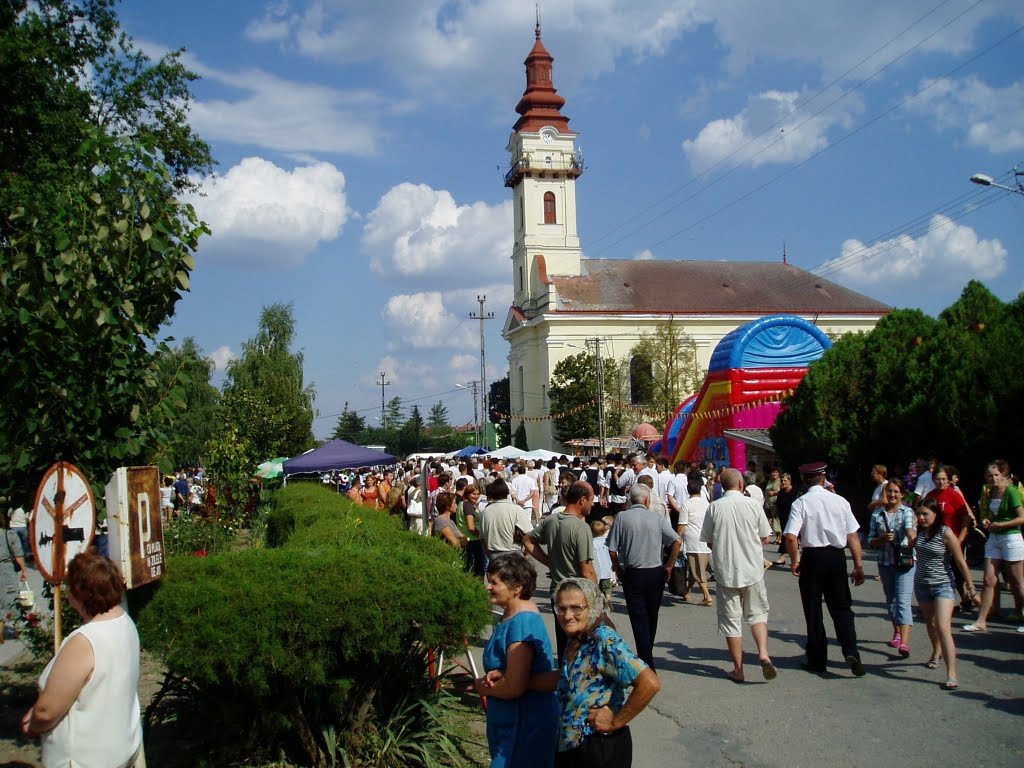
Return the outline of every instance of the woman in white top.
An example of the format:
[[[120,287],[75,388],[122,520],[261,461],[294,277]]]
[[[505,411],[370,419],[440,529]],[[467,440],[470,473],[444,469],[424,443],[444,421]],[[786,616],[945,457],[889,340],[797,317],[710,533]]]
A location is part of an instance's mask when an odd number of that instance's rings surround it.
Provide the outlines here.
[[[21,721],[25,736],[42,738],[42,762],[45,768],[130,768],[139,758],[142,747],[140,704],[137,693],[140,671],[139,641],[136,627],[121,606],[125,585],[114,563],[93,550],[76,556],[69,565],[67,580],[69,602],[85,622],[64,640],[56,656],[46,667],[40,679],[40,695]]]

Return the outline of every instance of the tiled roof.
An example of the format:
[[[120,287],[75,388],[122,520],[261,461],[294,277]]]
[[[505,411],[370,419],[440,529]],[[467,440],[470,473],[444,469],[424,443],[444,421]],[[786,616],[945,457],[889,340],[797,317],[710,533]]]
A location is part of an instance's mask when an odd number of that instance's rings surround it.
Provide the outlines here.
[[[593,311],[635,313],[717,314],[722,313],[762,314],[779,312],[810,313],[854,313],[887,314],[892,307],[795,266],[778,262],[740,262],[732,261],[583,259],[581,276],[551,276],[559,298],[558,311]]]

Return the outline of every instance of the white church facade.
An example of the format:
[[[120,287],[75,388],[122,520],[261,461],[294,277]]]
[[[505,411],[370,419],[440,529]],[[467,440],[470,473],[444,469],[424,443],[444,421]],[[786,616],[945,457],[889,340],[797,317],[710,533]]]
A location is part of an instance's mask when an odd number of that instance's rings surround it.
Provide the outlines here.
[[[644,333],[671,317],[695,340],[698,363],[705,368],[718,341],[737,326],[767,314],[790,313],[806,318],[831,335],[869,330],[892,309],[884,304],[785,262],[679,260],[583,259],[577,226],[575,185],[584,168],[568,118],[560,113],[565,102],[552,85],[552,57],[543,45],[538,24],[534,46],[526,60],[527,87],[515,110],[520,114],[506,147],[511,157],[504,184],[513,191],[514,241],[512,256],[513,299],[502,332],[509,345],[510,406],[513,431],[525,422],[528,448],[560,449],[554,438],[547,389],[555,367],[561,359],[592,349],[597,338],[603,358],[623,359]]]

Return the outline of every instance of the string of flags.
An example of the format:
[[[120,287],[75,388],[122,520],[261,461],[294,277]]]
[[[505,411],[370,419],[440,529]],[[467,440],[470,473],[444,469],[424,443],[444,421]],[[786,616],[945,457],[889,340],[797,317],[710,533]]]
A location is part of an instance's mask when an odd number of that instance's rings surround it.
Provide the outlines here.
[[[761,398],[706,411],[689,413],[689,418],[695,420],[718,419],[744,411],[750,410],[767,404],[780,402],[794,393],[795,389],[786,389]],[[594,398],[560,413],[527,417],[497,412],[493,413],[501,420],[512,420],[533,423],[562,420],[596,406],[598,398]],[[645,418],[659,419],[662,415],[646,407],[611,399],[612,404],[622,409],[631,411]]]

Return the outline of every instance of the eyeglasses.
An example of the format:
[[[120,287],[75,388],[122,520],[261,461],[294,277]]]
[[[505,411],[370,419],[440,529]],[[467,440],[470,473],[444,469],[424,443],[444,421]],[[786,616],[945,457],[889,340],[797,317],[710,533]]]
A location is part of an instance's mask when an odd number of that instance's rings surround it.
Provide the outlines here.
[[[588,606],[584,605],[555,605],[553,609],[556,615],[565,615],[569,613],[578,618],[586,611]]]

